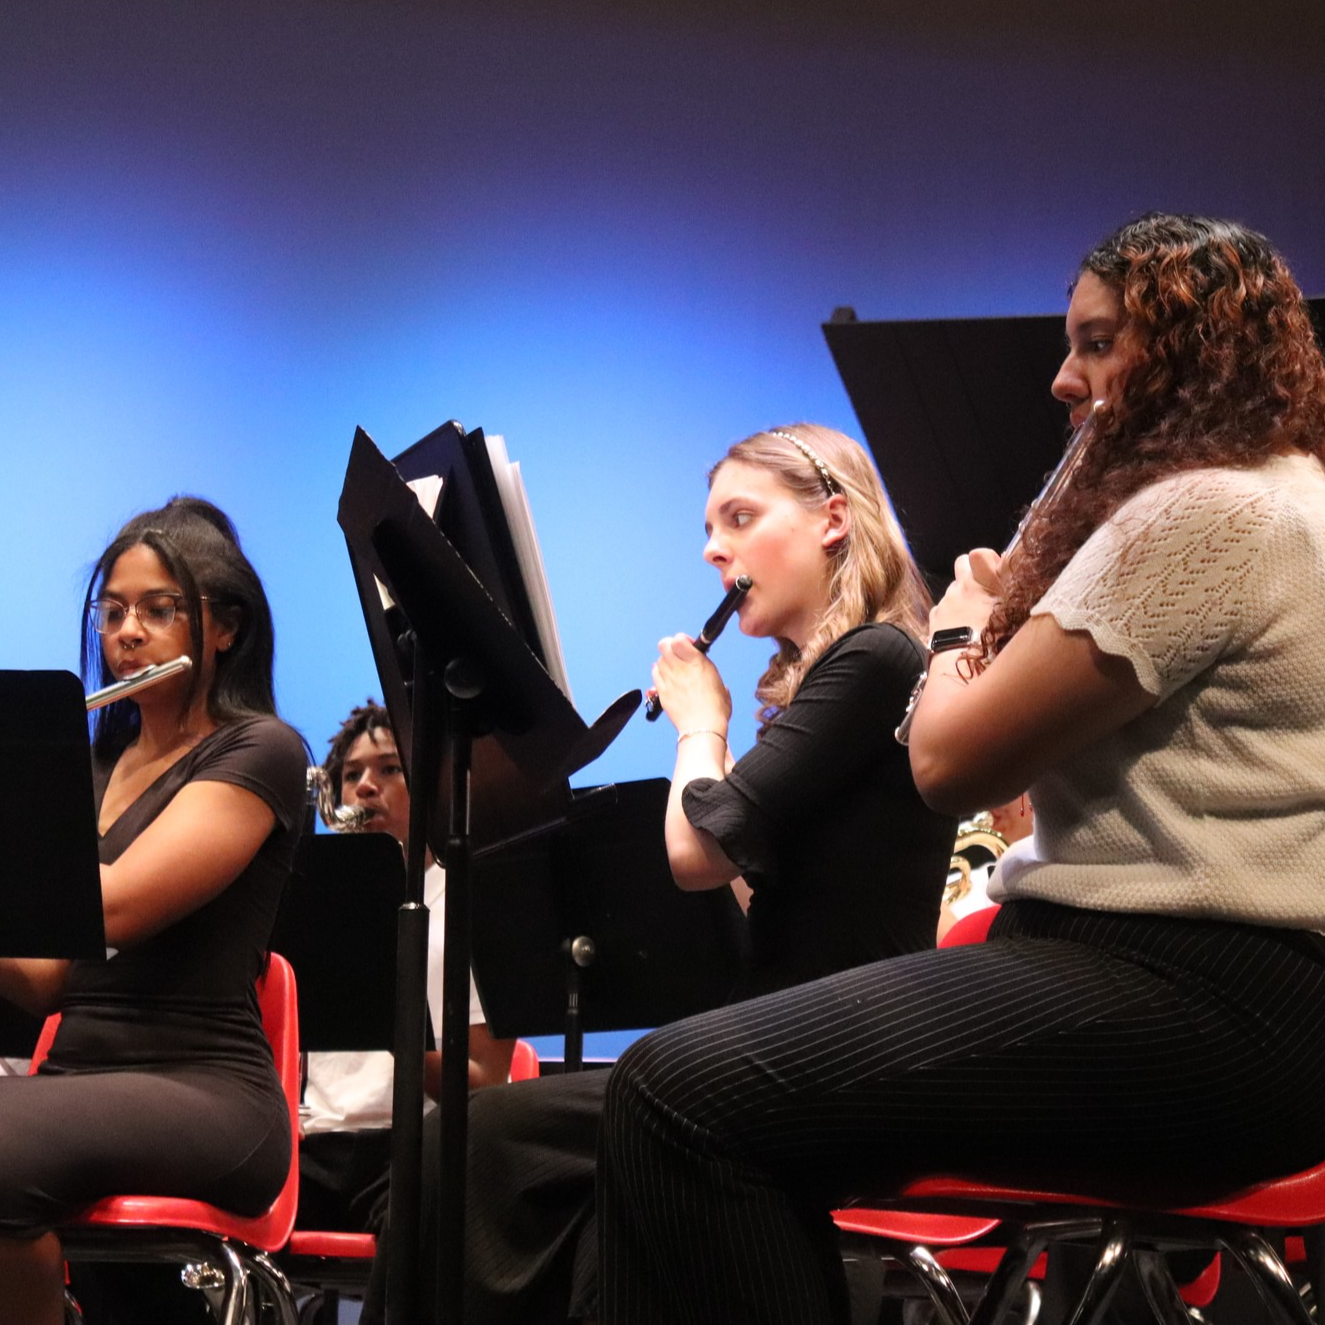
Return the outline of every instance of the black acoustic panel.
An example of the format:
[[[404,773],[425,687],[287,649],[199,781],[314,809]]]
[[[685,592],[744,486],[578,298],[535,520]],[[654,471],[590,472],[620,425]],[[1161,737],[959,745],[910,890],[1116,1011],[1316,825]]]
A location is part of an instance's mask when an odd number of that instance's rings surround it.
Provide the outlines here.
[[[975,545],[1002,548],[1014,532],[1020,511],[1032,500],[1060,455],[1069,432],[1064,408],[1053,401],[1048,388],[1063,356],[1063,321],[1058,317],[891,322],[833,322],[824,327],[829,347],[877,464],[920,564],[935,580],[947,581],[955,558]]]
[[[1065,408],[1050,396],[1050,385],[1065,353],[1063,316],[903,321],[857,321],[848,313],[824,325],[826,341],[919,563],[937,586],[947,585],[954,559],[976,545],[1002,549],[1060,457],[1070,431]],[[1309,300],[1318,331],[1325,325],[1325,298]]]

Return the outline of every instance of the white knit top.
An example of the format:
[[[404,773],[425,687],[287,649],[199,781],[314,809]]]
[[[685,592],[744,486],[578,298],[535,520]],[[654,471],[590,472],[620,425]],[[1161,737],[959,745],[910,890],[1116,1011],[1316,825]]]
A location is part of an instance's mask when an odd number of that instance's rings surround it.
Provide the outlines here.
[[[1325,930],[1325,471],[1313,457],[1277,456],[1255,469],[1203,469],[1168,478],[1133,496],[1082,547],[1032,612],[1051,615],[1066,631],[1086,631],[1103,652],[1128,659],[1144,689],[1158,697],[1155,706],[1034,784],[1035,835],[1005,854],[989,890],[992,898],[1029,897],[1106,910],[1214,917],[1284,927]]]

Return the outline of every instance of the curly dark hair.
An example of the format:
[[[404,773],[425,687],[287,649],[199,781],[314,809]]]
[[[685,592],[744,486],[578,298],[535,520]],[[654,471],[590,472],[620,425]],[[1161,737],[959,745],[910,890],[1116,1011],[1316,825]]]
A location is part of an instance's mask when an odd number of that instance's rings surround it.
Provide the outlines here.
[[[372,698],[368,698],[363,705],[353,708],[329,744],[328,754],[321,765],[338,805],[342,802],[342,783],[344,763],[351,747],[358,738],[366,733],[384,731],[395,740],[389,714],[386,708]]]
[[[274,634],[270,607],[258,575],[242,551],[236,530],[227,516],[211,502],[195,496],[175,496],[159,509],[143,512],[127,522],[94,564],[85,595],[81,668],[86,685],[107,685],[114,679],[106,663],[100,639],[87,614],[92,599],[100,593],[120,556],[136,545],[149,547],[180,586],[190,630],[191,656],[198,660],[203,654],[202,614],[204,597],[214,618],[237,631],[231,648],[218,656],[207,705],[210,716],[221,723],[245,716],[276,713],[273,684]],[[139,726],[138,706],[131,700],[121,700],[98,711],[94,723],[94,747],[99,758],[115,755],[136,737]],[[202,682],[201,668],[195,668],[181,704],[186,709],[193,701]]]
[[[1265,237],[1232,221],[1151,212],[1123,226],[1085,255],[1077,278],[1091,272],[1119,297],[1125,316],[1119,341],[1128,359],[1116,395],[1095,427],[1077,468],[1051,509],[1034,513],[1003,575],[1003,596],[982,638],[986,657],[1004,645],[1086,539],[1128,497],[1171,473],[1208,466],[1251,466],[1288,447],[1325,459],[1325,364],[1303,296],[1284,262]]]

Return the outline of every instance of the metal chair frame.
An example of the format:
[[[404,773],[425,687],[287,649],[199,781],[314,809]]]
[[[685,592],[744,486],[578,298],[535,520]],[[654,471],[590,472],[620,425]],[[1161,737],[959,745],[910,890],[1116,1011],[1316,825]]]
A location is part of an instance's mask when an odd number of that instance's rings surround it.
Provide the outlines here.
[[[372,1233],[328,1232],[295,1228],[281,1256],[282,1267],[296,1288],[312,1290],[319,1300],[310,1308],[306,1306],[299,1316],[305,1325],[334,1320],[342,1291],[360,1297],[366,1287],[376,1248],[376,1238]],[[512,1082],[539,1076],[539,1056],[529,1041],[517,1040],[509,1076]]]
[[[1133,1260],[1154,1318],[1163,1325],[1192,1325],[1193,1318],[1169,1269],[1163,1252],[1195,1248],[1227,1253],[1246,1272],[1273,1317],[1287,1325],[1315,1325],[1285,1265],[1260,1230],[1264,1226],[1296,1231],[1325,1223],[1325,1163],[1306,1172],[1259,1184],[1218,1201],[1187,1207],[1155,1201],[1131,1203],[1091,1198],[1089,1194],[1042,1192],[937,1176],[916,1180],[877,1210],[835,1212],[840,1228],[880,1238],[877,1253],[911,1269],[929,1296],[942,1325],[1000,1325],[1026,1290],[1033,1267],[1052,1242],[1095,1242],[1093,1273],[1064,1325],[1092,1325],[1103,1316],[1128,1260]],[[1006,1246],[970,1312],[941,1259],[927,1251],[932,1246]],[[984,940],[997,907],[966,915],[945,937],[943,946]],[[953,1223],[950,1242],[924,1237],[924,1216],[968,1218],[966,1235]]]

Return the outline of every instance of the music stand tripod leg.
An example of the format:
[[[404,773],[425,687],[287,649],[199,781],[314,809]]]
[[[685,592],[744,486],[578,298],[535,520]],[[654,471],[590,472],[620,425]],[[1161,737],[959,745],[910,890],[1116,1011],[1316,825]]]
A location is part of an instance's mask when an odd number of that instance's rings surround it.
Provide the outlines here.
[[[468,1087],[468,1053],[471,929],[471,892],[470,786],[476,702],[484,690],[482,674],[470,659],[457,657],[448,664],[444,674],[447,697],[447,730],[451,748],[450,821],[446,852],[447,885],[445,898],[444,1007],[442,1030],[441,1129],[438,1245],[436,1249],[439,1319],[453,1325],[463,1320],[463,1285]]]

